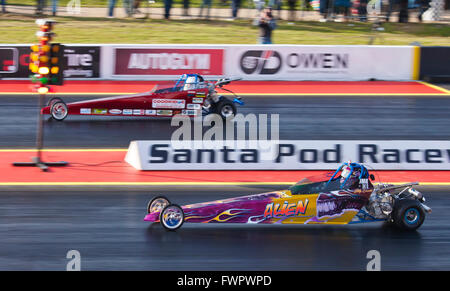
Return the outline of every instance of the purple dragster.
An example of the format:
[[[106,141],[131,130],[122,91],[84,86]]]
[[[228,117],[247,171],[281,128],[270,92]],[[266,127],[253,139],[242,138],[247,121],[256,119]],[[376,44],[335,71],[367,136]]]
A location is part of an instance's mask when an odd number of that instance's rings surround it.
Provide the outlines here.
[[[419,183],[411,183],[400,185],[378,184],[375,188],[371,182],[375,179],[362,164],[355,163],[344,163],[336,171],[306,178],[285,190],[278,191],[187,205],[181,207],[170,202],[167,198],[160,196],[154,198],[147,204],[147,214],[143,220],[153,222],[159,222],[168,230],[178,229],[184,222],[201,223],[292,224],[347,224],[377,221],[386,221],[406,230],[415,230],[423,223],[426,213],[430,213],[431,209],[424,204],[425,199],[421,193],[412,187]]]

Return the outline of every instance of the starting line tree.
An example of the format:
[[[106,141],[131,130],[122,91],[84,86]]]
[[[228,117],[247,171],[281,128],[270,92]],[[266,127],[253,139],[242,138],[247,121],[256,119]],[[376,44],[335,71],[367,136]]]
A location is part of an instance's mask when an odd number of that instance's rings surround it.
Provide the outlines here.
[[[43,117],[41,112],[46,96],[51,90],[51,85],[63,85],[63,56],[64,46],[60,44],[51,42],[55,34],[52,30],[56,22],[48,19],[37,19],[36,24],[40,27],[36,34],[40,42],[31,46],[30,61],[29,68],[32,74],[31,81],[35,84],[34,88],[35,92],[39,94],[38,129],[36,142],[37,146],[37,156],[32,158],[32,162],[23,162],[13,163],[14,166],[34,166],[39,167],[42,171],[47,171],[49,166],[64,166],[68,164],[67,162],[42,162],[43,134]]]

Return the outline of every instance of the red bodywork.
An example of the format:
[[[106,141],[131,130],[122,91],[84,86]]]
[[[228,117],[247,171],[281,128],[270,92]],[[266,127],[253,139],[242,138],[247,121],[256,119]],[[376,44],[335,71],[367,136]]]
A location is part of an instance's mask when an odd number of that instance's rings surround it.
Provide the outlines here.
[[[176,114],[181,114],[189,116],[196,116],[201,114],[201,108],[208,93],[208,89],[204,88],[192,90],[175,90],[168,88],[138,94],[114,97],[110,97],[70,103],[67,104],[68,111],[68,115],[112,116],[172,116]],[[42,108],[41,114],[50,114],[50,106]]]

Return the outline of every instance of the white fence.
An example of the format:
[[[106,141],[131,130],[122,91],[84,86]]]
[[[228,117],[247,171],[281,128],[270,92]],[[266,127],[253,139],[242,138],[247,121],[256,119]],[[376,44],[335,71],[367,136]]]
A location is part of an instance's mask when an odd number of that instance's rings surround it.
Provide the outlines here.
[[[111,80],[171,80],[184,73],[200,73],[208,79],[214,79],[225,76],[240,77],[244,80],[290,80],[294,81],[305,80],[321,81],[336,80],[342,81],[375,79],[380,80],[406,81],[414,79],[414,66],[419,61],[413,46],[325,46],[291,45],[106,45],[82,45],[72,44],[67,46],[65,57],[67,61],[67,77],[74,79],[84,79],[89,78]],[[0,62],[3,68],[12,68],[16,70],[0,70],[0,78],[26,79],[29,74],[28,65],[29,45],[0,45]],[[18,50],[20,55],[13,55]]]

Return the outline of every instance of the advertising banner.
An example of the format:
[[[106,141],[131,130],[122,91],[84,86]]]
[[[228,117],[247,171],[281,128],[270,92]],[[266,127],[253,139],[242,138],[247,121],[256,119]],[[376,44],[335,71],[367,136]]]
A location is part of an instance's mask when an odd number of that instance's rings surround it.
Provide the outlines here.
[[[64,77],[69,79],[72,78],[100,78],[100,46],[66,46],[64,52]],[[28,78],[31,74],[29,67],[29,56],[31,51],[29,45],[15,45],[13,46],[5,45],[0,47],[0,78]]]
[[[444,47],[445,46],[439,47],[421,47],[420,50],[421,54],[420,59],[420,80],[432,81],[430,80],[449,82],[450,80],[450,46]]]
[[[224,57],[223,49],[194,48],[190,49],[182,49],[167,47],[169,48],[116,48],[114,53],[115,65],[113,74],[117,76],[154,76],[169,75],[178,76],[185,73],[196,73],[207,76],[210,75],[223,75],[224,71],[223,67]]]
[[[66,46],[64,50],[64,57],[66,60],[66,66],[64,69],[64,78],[100,78],[100,47],[80,46]]]
[[[204,144],[200,141],[175,143],[167,140],[160,140],[156,141],[131,141],[125,160],[135,168],[141,170],[282,170],[327,170],[337,168],[341,163],[349,161],[363,163],[369,167],[378,170],[450,170],[450,141],[410,141],[400,140],[396,141],[328,140],[283,140],[271,143],[256,141],[239,142],[219,141],[210,141]]]
[[[29,62],[30,46],[0,46],[0,78],[28,78],[30,74],[29,67]]]
[[[328,46],[275,45],[271,46],[231,46],[227,48],[226,61],[226,74],[238,77],[248,80],[344,80],[368,80],[372,79],[385,80],[410,80],[412,76],[413,47],[399,46]]]

